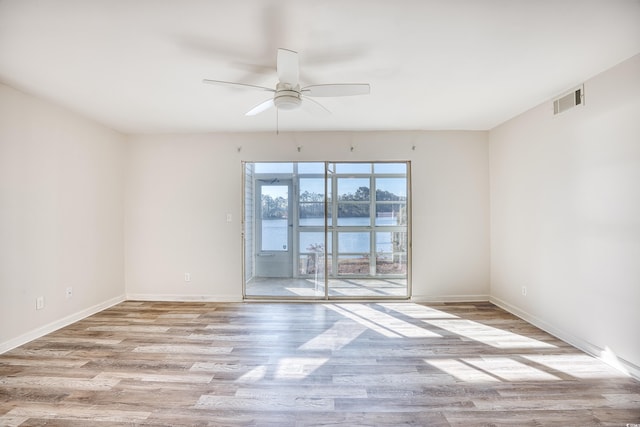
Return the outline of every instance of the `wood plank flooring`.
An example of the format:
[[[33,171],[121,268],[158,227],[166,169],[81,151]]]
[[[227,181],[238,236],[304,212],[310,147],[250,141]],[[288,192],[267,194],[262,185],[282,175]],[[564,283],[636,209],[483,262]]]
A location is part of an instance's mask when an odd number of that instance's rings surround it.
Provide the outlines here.
[[[640,422],[640,383],[488,303],[428,305],[405,303],[231,303],[176,303],[127,301],[0,356],[0,425],[5,426],[284,426],[400,426],[624,426]]]

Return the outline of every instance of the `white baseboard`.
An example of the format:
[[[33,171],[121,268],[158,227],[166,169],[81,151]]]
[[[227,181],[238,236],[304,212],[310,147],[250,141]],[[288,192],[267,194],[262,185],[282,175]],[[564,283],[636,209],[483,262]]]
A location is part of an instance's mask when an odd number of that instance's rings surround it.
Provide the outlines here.
[[[55,321],[14,338],[0,344],[0,354],[4,353],[57,330],[111,307],[124,301],[126,296],[121,295],[108,300]]]
[[[489,302],[489,295],[451,295],[437,296],[417,295],[413,295],[410,301],[417,303],[451,303],[474,302]]]
[[[629,375],[634,378],[640,380],[640,367],[614,355],[602,348],[552,325],[537,317],[532,315],[509,303],[496,297],[490,297],[489,301],[497,306],[554,336],[588,354],[604,362],[625,374]]]
[[[208,295],[191,295],[169,294],[127,294],[125,299],[136,301],[152,301],[175,302],[243,302],[242,297],[237,298],[228,296]]]

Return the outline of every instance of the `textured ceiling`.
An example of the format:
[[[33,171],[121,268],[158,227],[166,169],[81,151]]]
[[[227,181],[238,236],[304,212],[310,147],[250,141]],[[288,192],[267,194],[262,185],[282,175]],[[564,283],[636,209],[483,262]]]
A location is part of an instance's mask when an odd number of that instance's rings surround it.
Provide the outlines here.
[[[640,52],[640,0],[479,0],[405,1],[369,0],[311,1],[75,0],[0,0],[0,81],[18,89],[52,101],[124,133],[157,133],[274,130],[277,116],[274,109],[250,118],[243,113],[270,96],[268,92],[241,90],[201,84],[203,77],[273,87],[276,83],[275,64],[277,47],[299,51],[301,84],[370,82],[370,96],[319,99],[333,114],[316,116],[301,110],[279,113],[279,130],[305,131],[350,130],[489,129]]]

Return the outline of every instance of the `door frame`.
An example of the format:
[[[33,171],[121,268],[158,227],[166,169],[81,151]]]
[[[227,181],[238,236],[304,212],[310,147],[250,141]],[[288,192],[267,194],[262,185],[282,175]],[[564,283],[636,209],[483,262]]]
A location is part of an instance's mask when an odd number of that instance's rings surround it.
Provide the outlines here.
[[[411,211],[411,162],[406,160],[386,161],[346,161],[275,161],[242,161],[243,169],[243,222],[242,226],[243,268],[243,282],[242,289],[243,299],[261,299],[322,301],[329,300],[357,300],[361,299],[374,300],[409,300],[412,294],[411,241],[412,230]],[[406,222],[404,231],[406,248],[400,259],[404,258],[405,268],[404,278],[394,274],[384,273],[365,277],[336,275],[337,231],[350,231],[348,226],[337,226],[335,186],[339,175],[346,175],[351,178],[362,173],[331,171],[329,165],[352,164],[372,164],[371,172],[361,174],[383,178],[400,174],[388,169],[378,173],[375,164],[396,163],[406,164],[406,172],[401,175],[406,181],[406,196],[405,200]],[[325,252],[321,287],[324,295],[306,295],[302,294],[294,296],[268,295],[259,291],[255,294],[248,294],[247,284],[252,280],[260,277],[255,267],[259,253],[266,255],[277,251],[261,251],[262,230],[257,227],[256,223],[261,217],[262,196],[262,185],[287,183],[288,187],[288,259],[288,276],[271,276],[275,279],[279,278],[297,280],[310,277],[298,271],[300,250],[299,233],[299,179],[308,175],[321,175],[308,169],[301,173],[297,168],[300,163],[324,163],[325,205],[325,248],[332,247],[330,255]],[[403,295],[330,295],[329,289],[332,278],[348,280],[353,279],[393,280],[397,278],[405,282]],[[269,164],[292,164],[292,172],[269,171]],[[262,172],[257,172],[257,165],[263,163],[267,165]],[[376,184],[373,179],[370,183],[371,190],[376,191]],[[371,254],[376,249],[371,238]],[[371,203],[370,212],[375,212],[375,204]],[[332,218],[331,224],[326,221],[328,217]],[[316,283],[316,294],[319,287]],[[255,206],[247,206],[250,202]],[[384,201],[396,199],[381,199]],[[250,199],[246,198],[251,193]]]

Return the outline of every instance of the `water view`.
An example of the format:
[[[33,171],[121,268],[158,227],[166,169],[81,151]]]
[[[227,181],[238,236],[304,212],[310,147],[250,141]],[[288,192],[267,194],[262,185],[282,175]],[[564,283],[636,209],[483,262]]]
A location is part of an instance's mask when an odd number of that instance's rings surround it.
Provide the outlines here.
[[[288,232],[290,228],[287,219],[268,219],[262,221],[262,249],[269,251],[288,251]],[[345,231],[338,230],[338,250],[342,253],[369,253],[371,249],[371,232],[367,230]],[[310,248],[324,245],[324,233],[317,231],[306,231],[302,227],[299,231],[299,252],[310,252]],[[390,254],[393,250],[393,236],[395,232],[386,231],[375,231],[375,253],[385,252]],[[370,227],[370,219],[366,217],[352,217],[350,218],[340,218],[339,223],[345,227]],[[320,218],[306,218],[300,220],[300,227],[324,226],[324,220]],[[396,218],[376,218],[376,226],[398,226]],[[328,250],[332,251],[330,238]]]

